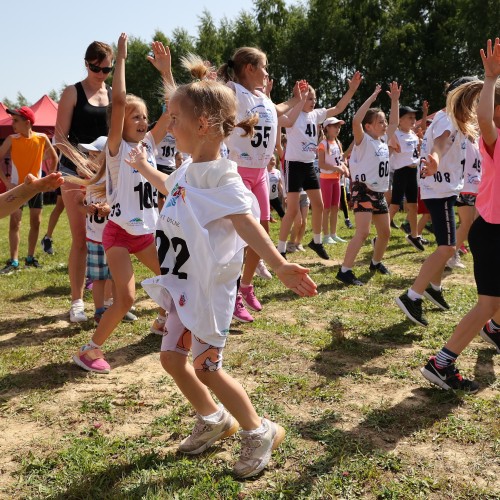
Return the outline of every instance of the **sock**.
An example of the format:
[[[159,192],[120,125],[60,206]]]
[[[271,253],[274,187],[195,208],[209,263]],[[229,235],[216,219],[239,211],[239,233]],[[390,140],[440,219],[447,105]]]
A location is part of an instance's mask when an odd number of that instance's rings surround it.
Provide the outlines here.
[[[11,259],[11,265],[15,267],[16,267],[20,264],[19,263],[18,259]]]
[[[164,324],[166,321],[166,316],[162,316],[161,314],[158,314],[156,320],[158,322]]]
[[[313,240],[315,244],[321,244],[321,233],[319,234],[314,234],[313,236]]]
[[[72,302],[72,306],[74,305],[78,305],[83,307],[84,305],[83,301],[82,299],[78,299],[73,301]]]
[[[113,306],[113,298],[111,298],[109,299],[104,301],[104,306],[107,307],[111,307],[112,304]]]
[[[487,324],[486,326],[489,333],[499,333],[500,331],[500,325],[496,323],[492,318]]]
[[[279,240],[278,242],[277,249],[279,253],[285,253],[286,251],[286,241],[283,241]]]
[[[447,349],[448,348],[443,347],[436,356],[435,363],[437,367],[441,369],[449,366],[455,362],[458,356],[458,355]]]
[[[430,283],[430,285],[434,291],[441,291],[442,289],[441,285],[435,285],[432,283]]]
[[[33,255],[28,255],[26,258],[27,261],[29,262],[33,261],[34,258]]]
[[[106,311],[106,307],[99,307],[101,308],[96,308],[95,313],[98,314],[102,314]]]
[[[253,284],[245,284],[241,282],[240,285],[240,289],[247,289],[253,286],[251,285]]]
[[[417,293],[411,288],[410,288],[407,293],[408,297],[413,301],[417,300],[422,298],[422,295]]]
[[[258,428],[250,430],[241,430],[240,432],[245,435],[246,434],[255,434],[257,435],[262,434],[266,431],[267,427],[262,421],[261,424]]]
[[[371,263],[375,266],[376,266],[382,261],[376,261],[373,259],[372,258]]]
[[[352,268],[344,267],[346,266],[341,266],[341,272],[344,273],[345,273],[352,270]]]
[[[334,240],[337,236],[336,232],[332,234],[330,234],[330,238],[331,236]]]
[[[202,417],[205,422],[214,424],[219,422],[221,419],[223,415],[224,407],[221,405],[219,405],[219,408],[216,412],[209,415],[203,416]]]
[[[81,351],[84,352],[84,351],[96,348],[98,348],[102,347],[91,340],[86,344],[87,345],[82,346]]]

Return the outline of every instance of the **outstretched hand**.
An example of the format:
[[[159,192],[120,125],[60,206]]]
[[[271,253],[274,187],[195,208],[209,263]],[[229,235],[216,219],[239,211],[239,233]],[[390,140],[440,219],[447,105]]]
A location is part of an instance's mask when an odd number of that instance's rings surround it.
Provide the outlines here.
[[[438,160],[432,155],[434,154],[429,154],[427,158],[421,158],[422,165],[420,171],[420,176],[423,178],[433,175],[437,172],[439,164]]]
[[[317,287],[313,280],[308,276],[309,270],[297,264],[287,262],[283,264],[275,270],[277,276],[284,285],[295,293],[300,296],[312,296],[317,295]]]
[[[152,48],[153,56],[149,55],[147,57],[148,61],[162,74],[171,74],[171,56],[169,47],[164,45],[161,41],[153,41],[152,44]]]
[[[51,191],[56,189],[64,183],[64,180],[60,172],[55,172],[39,179],[30,174],[25,177],[24,183],[29,186],[30,185],[34,188],[39,192]]]
[[[487,42],[487,47],[486,52],[482,48],[480,53],[484,68],[486,77],[498,77],[500,74],[500,38],[495,38],[494,47],[490,38]]]
[[[380,84],[377,84],[373,93],[372,94],[369,98],[370,101],[372,102],[376,100],[378,96],[378,95],[381,91],[382,88]]]
[[[145,162],[147,163],[147,152],[145,147],[140,142],[138,145],[131,149],[127,158],[124,159],[126,163],[132,167],[132,168],[136,168]]]
[[[301,99],[301,96],[303,92],[307,90],[308,92],[309,85],[307,81],[305,80],[298,80],[300,81],[296,81],[296,82],[293,89],[293,96],[296,98]]]
[[[393,81],[393,82],[389,84],[389,91],[386,91],[387,95],[392,99],[390,100],[399,100],[400,95],[401,93],[402,87],[398,85],[396,81]]]
[[[124,59],[128,58],[127,57],[127,47],[128,35],[125,33],[121,33],[117,44],[117,58]]]
[[[355,92],[359,87],[363,79],[362,74],[358,71],[356,71],[352,78],[348,80],[349,89]]]

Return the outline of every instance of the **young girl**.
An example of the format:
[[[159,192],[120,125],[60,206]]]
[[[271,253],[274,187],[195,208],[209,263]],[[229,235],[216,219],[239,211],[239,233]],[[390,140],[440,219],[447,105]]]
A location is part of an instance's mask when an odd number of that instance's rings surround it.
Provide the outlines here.
[[[328,118],[332,117],[344,111],[362,81],[361,73],[356,72],[351,80],[348,80],[349,88],[347,92],[334,107],[328,109],[324,108],[314,109],[316,102],[316,95],[314,89],[309,86],[309,91],[301,112],[295,120],[291,119],[284,120],[283,124],[287,129],[287,136],[288,140],[285,158],[287,165],[287,172],[288,208],[281,224],[278,245],[278,251],[282,253],[286,252],[286,240],[298,210],[299,193],[302,189],[306,191],[311,203],[313,239],[308,246],[324,259],[330,258],[323,246],[321,238],[321,229],[323,217],[323,204],[318,177],[314,171],[313,164],[316,155],[318,131],[317,126]]]
[[[462,377],[455,365],[456,359],[472,340],[480,329],[481,338],[495,347],[500,354],[500,261],[498,257],[500,250],[500,113],[500,85],[498,81],[500,74],[500,39],[496,38],[493,48],[491,40],[488,39],[486,53],[482,48],[481,55],[485,72],[485,76],[477,108],[477,118],[481,134],[480,145],[483,161],[482,165],[483,175],[476,201],[476,208],[479,213],[469,232],[469,242],[474,261],[474,272],[478,295],[478,302],[459,323],[450,339],[436,356],[432,356],[421,370],[422,375],[432,383],[446,389],[459,389],[474,393],[479,389],[479,385],[475,382]],[[453,95],[448,102],[451,106],[453,102]],[[478,86],[474,82],[467,86]]]
[[[353,119],[352,126],[354,138],[354,145],[350,158],[349,166],[352,180],[351,195],[356,224],[355,233],[346,250],[343,263],[337,274],[337,278],[346,284],[362,286],[364,283],[357,279],[352,270],[357,255],[369,234],[372,220],[376,228],[377,235],[372,242],[374,246],[373,256],[370,265],[370,270],[384,274],[391,274],[381,261],[390,238],[390,222],[387,203],[384,194],[388,190],[389,180],[389,154],[388,143],[398,126],[399,98],[401,89],[396,82],[392,82],[387,93],[391,99],[390,122],[388,126],[384,113],[378,108],[370,108],[371,104],[375,101],[381,90],[381,86],[377,85],[374,92],[363,104],[356,113]]]
[[[106,154],[106,192],[111,211],[102,237],[102,241],[113,280],[114,287],[113,292],[114,302],[102,316],[94,334],[87,344],[81,347],[73,357],[74,362],[85,370],[101,373],[109,373],[110,368],[100,348],[133,304],[135,296],[135,279],[130,254],[135,254],[139,260],[158,275],[160,271],[153,235],[158,215],[157,208],[157,192],[140,173],[132,170],[124,162],[133,146],[141,142],[147,151],[148,161],[156,168],[154,155],[155,143],[165,137],[168,120],[167,114],[162,115],[151,132],[147,132],[147,111],[144,101],[138,97],[126,94],[125,77],[125,62],[127,55],[127,35],[122,33],[118,41],[116,64],[113,79],[112,107]],[[167,80],[172,81],[170,70],[170,53],[160,42],[153,42],[153,56],[148,58]],[[160,310],[160,315],[151,328],[153,332],[163,334],[164,320],[164,311]],[[97,181],[104,174],[101,170],[93,180]]]
[[[326,119],[323,124],[325,139],[318,145],[318,156],[320,172],[320,180],[321,192],[324,205],[323,218],[323,244],[330,244],[346,242],[336,234],[337,222],[341,194],[340,185],[340,178],[344,175],[348,176],[349,172],[343,156],[342,146],[338,139],[339,132],[341,127],[345,122],[334,117]]]
[[[441,284],[445,266],[448,259],[454,255],[456,248],[455,214],[454,209],[457,197],[463,188],[467,136],[476,136],[477,132],[474,123],[474,108],[478,94],[482,87],[482,81],[474,80],[462,84],[463,79],[457,79],[447,88],[447,110],[438,112],[427,130],[422,143],[422,164],[419,184],[421,197],[429,211],[438,247],[424,262],[415,281],[409,290],[396,299],[396,303],[409,319],[419,325],[427,327],[428,323],[422,311],[422,300],[424,296],[441,310],[446,310],[450,308],[443,295]]]
[[[231,59],[219,68],[218,74],[235,94],[237,105],[237,120],[241,121],[252,115],[257,114],[259,123],[254,126],[254,136],[242,136],[241,131],[235,131],[228,136],[225,142],[229,150],[229,158],[237,163],[238,171],[247,187],[256,197],[259,202],[261,222],[265,230],[269,233],[270,208],[266,166],[274,152],[276,141],[278,116],[290,110],[299,100],[299,86],[306,87],[306,82],[297,82],[294,88],[294,97],[285,103],[275,105],[262,91],[268,82],[267,57],[263,52],[255,48],[245,47],[236,50]],[[252,283],[253,277],[260,258],[250,247],[246,252],[245,263],[233,316],[237,319],[246,323],[254,320],[245,308],[243,302],[253,311],[259,311],[263,308],[255,295]]]
[[[242,448],[240,458],[233,468],[237,476],[244,478],[258,474],[268,463],[271,453],[283,440],[285,432],[282,427],[258,415],[241,385],[222,369],[223,350],[229,330],[236,296],[236,280],[241,268],[245,240],[266,260],[286,286],[302,296],[313,296],[317,288],[303,267],[286,262],[279,254],[265,231],[252,214],[252,199],[239,176],[236,163],[220,157],[220,143],[238,126],[251,136],[253,124],[258,121],[252,116],[237,124],[236,101],[233,91],[218,82],[205,79],[209,70],[200,59],[191,57],[183,62],[199,80],[178,88],[169,102],[170,127],[180,149],[192,155],[192,162],[187,161],[169,177],[151,168],[141,145],[130,153],[130,165],[141,172],[159,189],[168,195],[155,232],[162,275],[142,283],[153,299],[169,311],[161,352],[162,366],[174,379],[180,389],[196,410],[198,420],[191,435],[181,442],[179,450],[188,454],[200,454],[219,439],[233,435],[241,425]],[[187,356],[191,349],[194,365],[188,363]],[[210,391],[222,404],[215,403]]]
[[[269,193],[270,203],[271,207],[275,209],[279,217],[283,218],[285,212],[283,208],[281,199],[284,197],[284,188],[283,179],[281,175],[281,171],[276,168],[277,161],[276,159],[276,155],[273,155],[270,160],[267,168],[268,172],[269,186]]]

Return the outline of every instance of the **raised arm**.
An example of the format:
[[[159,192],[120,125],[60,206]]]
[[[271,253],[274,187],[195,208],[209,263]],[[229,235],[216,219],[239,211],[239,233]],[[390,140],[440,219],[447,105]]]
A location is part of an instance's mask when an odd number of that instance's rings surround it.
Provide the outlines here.
[[[169,195],[165,185],[165,182],[168,177],[168,175],[154,168],[148,163],[146,149],[140,144],[129,152],[129,158],[125,159],[126,163],[137,170],[159,191],[165,195]]]
[[[360,72],[357,70],[352,79],[348,80],[349,87],[347,91],[335,106],[331,108],[327,109],[327,118],[337,115],[343,112],[352,99],[352,98],[359,87],[363,78]]]
[[[293,91],[293,97],[285,102],[275,105],[278,117],[285,114],[291,110],[300,100],[301,96],[301,92],[307,91],[308,87],[308,83],[304,80],[300,80],[295,83]]]
[[[361,106],[355,114],[352,121],[352,127],[355,145],[359,145],[362,141],[364,136],[364,131],[362,126],[362,122],[368,110],[376,99],[381,90],[381,87],[378,83],[376,87],[372,94]]]
[[[294,125],[296,121],[303,109],[305,103],[307,99],[309,93],[308,88],[303,90],[299,90],[299,99],[293,108],[287,113],[280,116],[278,122],[280,127],[290,128]]]
[[[389,122],[387,132],[387,137],[389,141],[399,126],[399,100],[401,92],[402,87],[398,86],[397,82],[393,81],[390,85],[390,89],[387,93],[391,100],[391,105]]]

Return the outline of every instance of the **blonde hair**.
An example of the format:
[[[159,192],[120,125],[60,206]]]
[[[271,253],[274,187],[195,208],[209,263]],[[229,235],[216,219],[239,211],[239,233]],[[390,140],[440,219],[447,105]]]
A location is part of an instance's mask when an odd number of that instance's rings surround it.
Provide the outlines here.
[[[476,109],[480,93],[483,87],[483,81],[479,80],[475,80],[463,84],[448,93],[446,103],[446,111],[455,127],[463,134],[477,139],[479,133],[477,121]]]
[[[256,66],[267,59],[266,54],[259,49],[254,47],[241,47],[235,51],[232,57],[218,69],[217,73],[220,79],[226,82],[231,81],[235,81],[237,82],[242,73],[245,66],[249,64]]]
[[[182,99],[189,107],[194,118],[206,117],[209,127],[214,129],[217,136],[222,140],[230,135],[236,127],[242,128],[245,132],[242,136],[253,135],[253,128],[258,122],[258,116],[254,115],[236,124],[236,100],[234,92],[221,82],[207,78],[213,69],[199,57],[193,54],[189,54],[181,60],[183,65],[196,81],[177,87],[170,99]],[[167,93],[171,94],[168,88]]]

